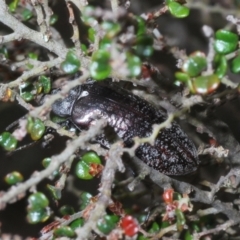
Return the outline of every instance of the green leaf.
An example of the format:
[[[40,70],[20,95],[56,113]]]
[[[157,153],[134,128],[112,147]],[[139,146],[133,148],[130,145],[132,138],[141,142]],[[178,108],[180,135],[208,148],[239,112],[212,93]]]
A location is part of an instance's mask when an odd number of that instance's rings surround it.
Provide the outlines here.
[[[32,194],[28,197],[28,201],[29,205],[28,209],[33,210],[38,210],[44,208],[45,208],[49,205],[49,201],[45,195],[46,194],[44,194],[40,192],[37,192]]]
[[[82,194],[81,192],[80,198],[81,202],[80,206],[80,210],[81,210],[85,209],[90,202],[93,196],[91,196],[93,195],[87,192],[83,192]]]
[[[66,205],[62,206],[59,210],[60,214],[63,216],[67,215],[71,215],[75,213],[75,212],[72,206]]]
[[[91,168],[91,164],[89,164],[83,161],[79,161],[76,166],[76,170],[75,171],[78,178],[85,180],[90,180],[94,178],[94,176],[89,173]]]
[[[137,36],[136,45],[135,52],[136,50],[137,55],[144,57],[150,57],[152,55],[153,51],[153,38],[151,36],[144,34]]]
[[[17,145],[17,141],[15,137],[13,136],[8,132],[3,132],[0,136],[0,145],[7,151],[11,151],[15,150]]]
[[[192,83],[194,91],[197,93],[202,94],[207,94],[212,92],[217,89],[220,83],[220,81],[217,75],[213,74],[212,75],[196,77],[198,78],[194,79]]]
[[[0,49],[0,54],[4,55],[4,56],[7,60],[9,57],[8,50],[6,46],[2,46]]]
[[[58,226],[56,229],[55,228],[53,233],[55,237],[66,237],[71,238],[75,237],[76,234],[75,233],[69,226]]]
[[[228,65],[226,57],[224,55],[221,55],[217,56],[217,57],[215,61],[217,66],[216,69],[215,73],[220,79],[224,77],[226,74]]]
[[[207,61],[205,55],[201,52],[196,52],[192,54],[191,54],[187,60],[183,63],[183,67],[182,68],[183,72],[187,73],[190,77],[194,77],[198,75],[205,69],[207,65]]]
[[[6,183],[10,185],[14,185],[15,184],[23,181],[23,177],[22,174],[16,171],[14,171],[12,172],[7,174],[4,179]]]
[[[87,163],[94,163],[101,164],[101,160],[99,156],[94,152],[89,152],[85,154],[84,154],[81,159],[83,161]]]
[[[222,30],[218,30],[215,35],[215,40],[214,47],[216,51],[217,52],[222,54],[226,54],[234,51],[236,48],[238,44],[238,35],[229,31],[221,29]]]
[[[30,52],[29,54],[28,52],[28,56],[30,59],[37,60],[38,58],[38,54],[34,53],[35,52]]]
[[[80,66],[80,61],[77,56],[74,52],[75,51],[69,50],[67,54],[64,62],[62,62],[61,67],[61,68],[65,73],[69,74],[73,74],[77,72],[79,70]]]
[[[45,208],[40,208],[42,209],[34,210],[29,210],[27,215],[27,219],[30,224],[34,224],[42,222],[44,222],[49,219],[50,215],[51,215],[49,210]]]
[[[46,168],[48,167],[51,162],[51,158],[44,158],[42,162],[43,167]]]
[[[182,82],[187,82],[190,78],[188,74],[186,73],[180,72],[176,72],[175,75],[176,79]]]
[[[136,35],[139,36],[146,33],[146,25],[145,21],[142,17],[136,16],[135,17],[135,18],[137,22],[137,31]]]
[[[58,188],[52,185],[48,184],[47,183],[47,188],[50,192],[54,200],[60,200],[62,196],[61,189]]]
[[[240,55],[235,58],[233,60],[231,64],[231,69],[233,73],[239,73],[240,71]]]
[[[91,16],[92,14],[95,10],[96,9],[92,6],[88,5],[83,9],[81,18],[82,20],[86,25],[91,26],[96,22],[96,19],[92,16]]]
[[[190,9],[185,6],[184,6],[177,2],[172,1],[167,4],[169,10],[172,15],[178,18],[183,18],[188,16],[190,11],[188,10]]]
[[[111,71],[110,60],[110,56],[111,58],[110,52],[109,52],[105,50],[99,50],[95,52],[92,57],[92,62],[90,66],[90,73],[92,77],[96,80],[102,80],[106,78],[110,75]]]
[[[58,20],[58,15],[54,14],[50,17],[50,25],[54,25]]]
[[[33,17],[33,15],[32,11],[31,11],[28,9],[24,9],[22,13],[23,20],[26,21],[27,21]]]
[[[187,230],[184,236],[184,240],[194,240],[193,234],[192,236],[189,230]]]
[[[23,92],[22,91],[21,96],[26,102],[29,102],[33,100],[34,99],[34,95],[30,92],[26,91],[27,92]]]
[[[84,219],[82,218],[78,218],[80,219],[77,219],[72,222],[71,222],[70,226],[72,230],[76,230],[77,228],[82,227],[84,223]]]
[[[161,230],[162,229],[166,228],[170,226],[170,223],[167,221],[163,221],[160,226]]]
[[[110,39],[117,35],[118,33],[121,29],[121,27],[119,23],[117,23],[109,21],[104,21],[101,25],[102,29],[106,31],[106,33],[105,37],[110,38]]]
[[[94,29],[90,27],[88,30],[88,38],[90,42],[94,43],[95,39],[95,37],[96,31]]]
[[[141,62],[140,58],[136,56],[129,53],[127,55],[127,60],[128,68],[130,75],[129,73],[129,77],[137,77],[141,72]]]
[[[18,5],[19,1],[20,0],[14,0],[9,4],[9,8],[10,12],[15,12],[16,9]]]
[[[183,229],[183,227],[185,223],[186,222],[185,217],[183,213],[180,209],[176,209],[175,212],[177,220],[177,227],[178,231],[182,231]]]
[[[99,49],[108,51],[110,48],[112,43],[111,39],[107,38],[103,38],[100,42],[99,45]]]
[[[119,221],[119,217],[118,217],[115,215],[105,215],[103,218],[103,219],[98,220],[97,225],[98,229],[103,233],[106,234],[110,233],[116,226],[117,222]]]
[[[152,226],[151,227],[148,232],[150,233],[154,233],[159,231],[160,229],[159,224],[158,226],[157,222],[153,222]]]
[[[42,137],[45,132],[45,126],[43,122],[39,119],[38,118],[34,119],[30,117],[28,119],[27,127],[27,131],[30,135],[32,139],[36,141],[37,140],[38,140]]]
[[[42,87],[43,88],[43,92],[46,94],[50,92],[51,88],[51,80],[50,78],[43,75],[41,76],[40,76],[38,81]]]

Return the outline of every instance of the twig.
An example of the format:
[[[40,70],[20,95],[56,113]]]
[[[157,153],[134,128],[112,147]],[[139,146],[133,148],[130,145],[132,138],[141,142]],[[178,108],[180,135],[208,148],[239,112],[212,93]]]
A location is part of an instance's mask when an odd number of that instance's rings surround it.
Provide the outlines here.
[[[4,0],[0,0],[0,18],[2,22],[14,31],[15,39],[18,40],[23,38],[34,42],[42,46],[47,49],[51,52],[53,52],[59,56],[59,57],[63,58],[66,56],[67,50],[66,48],[53,39],[50,39],[47,43],[44,39],[44,37],[42,33],[31,29],[27,27],[19,21],[8,12],[8,8]],[[4,36],[1,36],[1,37],[4,42]],[[13,38],[12,34],[10,38]]]
[[[75,48],[79,49],[81,48],[81,44],[79,38],[79,30],[77,25],[76,22],[73,9],[70,2],[67,2],[67,5],[69,13],[69,22],[72,26],[73,30],[73,36],[71,38],[75,46]]]
[[[59,65],[63,60],[63,59],[59,57],[49,61],[44,62],[36,61],[32,61],[33,64],[34,62],[34,68],[30,69],[30,70],[25,72],[19,77],[15,80],[7,84],[9,88],[12,88],[19,87],[21,84],[22,83],[31,77],[37,76],[41,73],[48,70],[53,67]]]
[[[110,0],[111,4],[112,10],[114,13],[117,13],[118,9],[118,0]]]
[[[106,164],[102,173],[101,184],[101,186],[99,190],[99,195],[98,200],[95,205],[95,206],[90,213],[89,219],[88,220],[83,227],[76,230],[77,236],[78,234],[77,240],[84,240],[89,239],[91,230],[93,230],[96,226],[97,222],[105,213],[105,211],[107,207],[111,202],[111,191],[113,182],[115,178],[115,173],[118,169],[122,173],[125,169],[122,163],[121,157],[122,153],[122,143],[120,142],[116,142],[118,143],[113,144],[109,151],[109,156],[107,159]]]
[[[230,220],[225,223],[220,225],[215,228],[204,231],[199,233],[195,233],[193,234],[194,240],[198,240],[199,239],[203,236],[210,234],[215,234],[220,231],[227,231],[225,230],[231,226],[233,226],[237,224],[234,221]]]

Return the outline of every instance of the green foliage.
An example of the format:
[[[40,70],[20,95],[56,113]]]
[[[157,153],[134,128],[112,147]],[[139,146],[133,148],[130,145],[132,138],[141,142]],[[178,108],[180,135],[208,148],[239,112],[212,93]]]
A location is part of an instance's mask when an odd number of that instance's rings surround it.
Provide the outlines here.
[[[11,12],[15,12],[17,7],[19,3],[19,0],[13,0],[9,5],[9,9]]]
[[[236,56],[238,57],[234,58],[231,64],[231,69],[233,73],[239,73],[240,71],[240,56]]]
[[[51,195],[55,201],[60,200],[62,196],[61,189],[58,188],[52,185],[48,184],[47,183],[47,188],[50,192]]]
[[[120,32],[121,28],[120,24],[113,22],[109,21],[105,21],[103,22],[102,22],[101,26],[104,31],[106,31],[105,37],[110,39],[114,37]]]
[[[33,100],[34,98],[34,96],[31,92],[27,91],[26,92],[22,92],[21,97],[27,102],[29,102]]]
[[[80,65],[81,67],[80,61],[78,57],[73,50],[69,50],[64,61],[63,61],[61,65],[61,69],[66,73],[69,74],[73,74],[77,72],[78,70],[79,72]]]
[[[102,233],[107,234],[111,232],[116,226],[117,222],[119,221],[119,217],[115,215],[105,215],[102,219],[98,220],[97,225],[97,227]]]
[[[182,5],[178,2],[174,0],[167,0],[166,2],[166,6],[167,5],[170,12],[174,17],[179,18],[184,18],[188,16],[190,11],[187,7]]]
[[[80,196],[80,202],[81,202],[80,206],[80,210],[81,210],[85,209],[90,202],[93,196],[89,193],[87,192],[82,192]]]
[[[228,65],[226,57],[223,55],[216,55],[215,57],[216,69],[215,73],[220,79],[224,77],[226,74]]]
[[[146,34],[142,34],[137,36],[136,45],[136,49],[135,47],[136,53],[136,54],[142,57],[150,57],[152,55],[153,51],[153,38],[150,36]]]
[[[62,216],[69,215],[71,215],[75,213],[75,212],[72,206],[68,205],[66,205],[62,206],[59,210],[59,212],[60,212]]]
[[[215,44],[214,42],[215,51],[221,54],[225,54],[235,51],[238,44],[238,35],[229,31],[223,29],[219,29],[215,34]]]
[[[40,209],[33,210],[29,210],[27,214],[27,221],[31,224],[36,224],[42,222],[44,222],[48,220],[50,216],[50,213],[48,209],[44,208],[40,208]]]
[[[192,84],[193,86],[194,92],[201,94],[207,94],[212,92],[216,89],[217,89],[220,83],[220,81],[217,75],[213,74],[212,75],[202,76],[200,76],[193,80]]]
[[[93,178],[94,176],[91,172],[92,166],[102,165],[101,164],[101,160],[98,156],[98,155],[93,152],[88,152],[90,153],[86,153],[77,164],[76,167],[76,174],[80,179],[89,180]]]
[[[57,22],[59,17],[57,16],[59,15],[53,14],[50,18],[50,25],[53,25]]]
[[[17,145],[17,141],[15,137],[10,134],[12,133],[7,132],[3,132],[0,136],[0,146],[1,146],[7,151],[11,151],[15,150]]]
[[[32,117],[28,117],[27,127],[27,131],[30,135],[32,139],[36,141],[37,140],[38,140],[42,137],[45,132],[45,126],[43,122],[39,119],[38,118],[34,119]]]
[[[27,21],[33,17],[33,15],[32,11],[31,11],[28,9],[24,9],[23,13],[22,11],[22,16],[24,21]]]
[[[129,53],[128,55],[127,53],[127,57],[128,69],[130,73],[129,76],[132,77],[136,77],[140,75],[141,71],[141,66],[142,64],[140,58],[136,56]]]
[[[12,172],[7,174],[4,179],[7,184],[11,185],[15,185],[15,184],[23,181],[23,177],[22,174],[16,171],[14,171]]]
[[[109,52],[105,50],[99,50],[95,52],[92,57],[92,62],[90,66],[90,73],[92,77],[96,80],[102,80],[106,78],[110,75],[111,72],[110,59],[111,56]]]
[[[51,88],[51,80],[50,78],[43,75],[41,75],[38,80],[37,87],[37,92],[39,93],[44,92],[42,93],[48,94],[50,92]]]
[[[70,223],[70,226],[72,230],[74,230],[78,228],[83,226],[84,222],[84,219],[82,218],[78,218],[80,219],[77,219]]]
[[[61,227],[56,227],[58,228],[54,229],[54,236],[57,237],[66,237],[71,238],[75,237],[75,233],[71,227],[67,226],[59,226]]]
[[[49,201],[46,196],[42,193],[41,192],[37,192],[32,194],[28,197],[29,209],[33,210],[37,210],[40,209],[45,208],[49,205]]]
[[[205,56],[206,55],[201,52],[198,51],[190,55],[188,59],[184,62],[182,70],[186,73],[191,77],[195,77],[199,75],[207,66],[207,61]]]
[[[186,223],[186,220],[184,214],[180,209],[176,209],[175,212],[177,221],[176,224],[177,222],[177,227],[178,231],[182,231],[185,223]]]
[[[0,54],[4,55],[4,56],[7,60],[9,57],[9,55],[7,47],[3,45],[0,49]]]

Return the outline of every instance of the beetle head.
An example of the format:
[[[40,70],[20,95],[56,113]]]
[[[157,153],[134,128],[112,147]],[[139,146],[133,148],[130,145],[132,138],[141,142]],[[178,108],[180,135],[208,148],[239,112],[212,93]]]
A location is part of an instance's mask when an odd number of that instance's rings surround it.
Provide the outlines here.
[[[60,99],[56,100],[52,106],[52,111],[57,115],[61,117],[67,117],[71,115],[72,109],[72,108],[74,104],[81,92],[81,86],[77,86],[70,90],[70,91],[67,97],[63,99]]]

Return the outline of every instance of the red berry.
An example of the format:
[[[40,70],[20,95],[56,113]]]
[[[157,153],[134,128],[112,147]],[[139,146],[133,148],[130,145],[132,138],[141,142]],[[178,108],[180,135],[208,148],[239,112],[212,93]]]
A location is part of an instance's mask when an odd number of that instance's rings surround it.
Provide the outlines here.
[[[170,188],[170,189],[165,190],[163,194],[163,198],[165,203],[168,204],[173,202],[173,196],[174,190]]]
[[[120,224],[122,229],[124,230],[125,235],[129,236],[130,237],[134,236],[138,231],[139,230],[138,223],[132,216],[128,215],[124,216],[126,217],[123,217]]]

